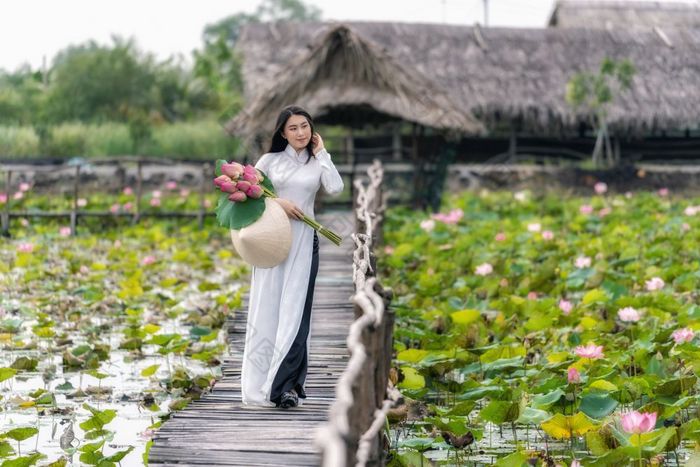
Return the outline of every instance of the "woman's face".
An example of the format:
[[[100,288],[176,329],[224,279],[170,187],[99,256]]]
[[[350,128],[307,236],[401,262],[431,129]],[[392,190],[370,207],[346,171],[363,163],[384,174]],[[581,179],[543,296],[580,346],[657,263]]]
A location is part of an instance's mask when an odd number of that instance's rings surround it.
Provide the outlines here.
[[[298,152],[300,151],[308,145],[311,137],[311,127],[306,118],[302,115],[291,115],[287,121],[283,129],[282,135],[294,149]]]

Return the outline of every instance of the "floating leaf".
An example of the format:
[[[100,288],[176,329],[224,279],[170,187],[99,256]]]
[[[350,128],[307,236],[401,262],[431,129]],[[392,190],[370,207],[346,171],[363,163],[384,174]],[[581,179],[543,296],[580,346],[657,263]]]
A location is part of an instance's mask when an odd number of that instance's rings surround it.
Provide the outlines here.
[[[550,419],[540,424],[544,431],[555,439],[569,439],[573,436],[582,436],[587,432],[597,427],[584,413],[579,412],[572,416],[567,416],[557,413]]]

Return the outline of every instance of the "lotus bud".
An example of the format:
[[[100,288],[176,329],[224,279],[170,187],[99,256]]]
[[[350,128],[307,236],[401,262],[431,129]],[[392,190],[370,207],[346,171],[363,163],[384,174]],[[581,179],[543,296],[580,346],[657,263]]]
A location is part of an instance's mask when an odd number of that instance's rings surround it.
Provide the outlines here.
[[[222,173],[230,177],[234,181],[239,179],[244,172],[244,168],[241,164],[234,162],[230,163],[222,164],[221,169]]]
[[[256,185],[251,185],[249,189],[246,191],[246,195],[251,198],[256,199],[260,198],[263,194],[263,190],[262,189],[259,185],[255,184]]]
[[[246,194],[242,191],[237,191],[233,193],[227,198],[231,201],[236,202],[242,202],[246,200],[247,198]]]
[[[250,188],[251,184],[250,182],[244,181],[238,181],[236,185],[238,189],[244,192],[245,192]]]
[[[252,184],[257,184],[258,182],[258,177],[256,173],[245,172],[243,175],[243,179],[248,182]]]
[[[233,193],[237,191],[238,191],[237,185],[235,182],[231,181],[229,182],[223,182],[221,186],[220,187],[221,191],[228,193]]]
[[[218,187],[220,188],[222,183],[227,182],[231,182],[232,180],[226,175],[222,175],[217,177],[214,179],[214,184]]]

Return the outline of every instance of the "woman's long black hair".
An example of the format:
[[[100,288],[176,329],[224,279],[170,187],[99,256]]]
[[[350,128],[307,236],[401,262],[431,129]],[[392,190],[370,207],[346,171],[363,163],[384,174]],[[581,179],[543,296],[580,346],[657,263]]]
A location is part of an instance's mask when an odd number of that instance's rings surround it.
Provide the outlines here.
[[[285,126],[288,119],[293,115],[301,115],[305,117],[311,128],[311,137],[306,147],[308,154],[306,163],[308,163],[312,156],[313,152],[313,136],[315,132],[313,120],[309,113],[301,107],[293,105],[291,105],[284,108],[278,116],[274,131],[270,148],[268,152],[281,152],[285,150],[288,142],[282,135]]]

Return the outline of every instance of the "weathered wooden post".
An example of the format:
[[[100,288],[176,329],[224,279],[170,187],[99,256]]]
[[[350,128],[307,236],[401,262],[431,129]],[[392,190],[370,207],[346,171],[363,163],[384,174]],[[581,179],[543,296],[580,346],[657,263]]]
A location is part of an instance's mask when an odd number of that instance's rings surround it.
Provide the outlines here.
[[[132,220],[132,224],[138,223],[140,219],[141,201],[142,195],[142,160],[138,158],[137,163],[137,176],[136,199],[135,213]]]
[[[11,199],[10,192],[11,181],[12,175],[12,171],[8,169],[6,173],[5,190],[7,198],[2,215],[2,232],[3,236],[8,237],[10,236],[9,232],[10,208]]]
[[[71,236],[75,236],[76,234],[77,221],[78,195],[78,190],[80,179],[80,171],[81,165],[77,164],[75,168],[75,174],[73,192],[73,200],[71,212],[70,216],[70,220]]]

